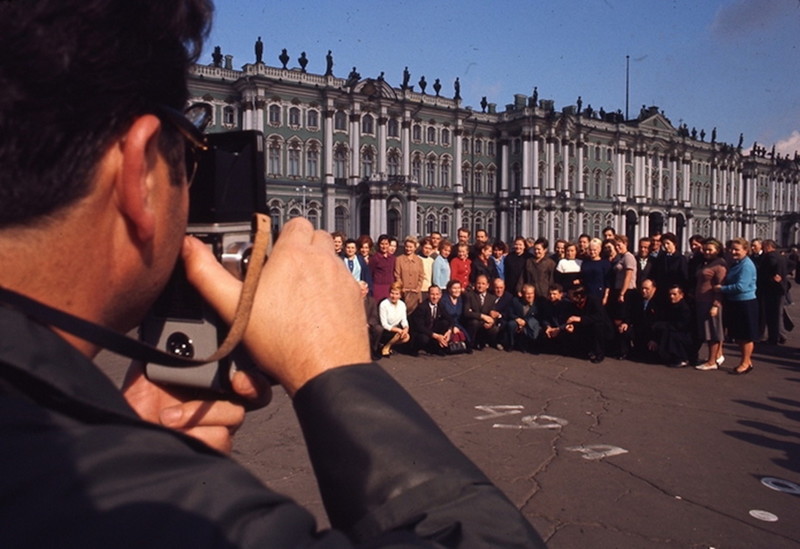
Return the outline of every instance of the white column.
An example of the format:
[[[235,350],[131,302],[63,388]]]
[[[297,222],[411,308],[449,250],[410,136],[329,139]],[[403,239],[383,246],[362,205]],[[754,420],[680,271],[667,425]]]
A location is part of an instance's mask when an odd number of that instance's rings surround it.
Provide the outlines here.
[[[681,165],[683,177],[682,199],[684,202],[688,202],[692,199],[690,197],[691,181],[690,166],[690,162],[683,161]],[[693,205],[696,207],[699,205]]]
[[[407,109],[403,115],[403,119],[401,125],[401,139],[402,159],[401,174],[405,176],[410,176],[410,140],[411,122],[410,113]],[[460,151],[460,141],[456,137],[456,146],[455,151]]]
[[[636,151],[634,154],[634,192],[636,197],[646,197],[644,179],[645,181],[645,159],[643,153]]]
[[[523,135],[521,139],[522,151],[521,182],[520,197],[531,205],[527,208],[521,208],[520,215],[522,232],[526,235],[534,234],[532,219],[533,202],[532,197],[532,172],[535,168],[532,165],[532,147],[534,142],[527,136]]]
[[[671,158],[669,164],[670,188],[669,195],[671,199],[676,201],[680,200],[677,190],[677,161],[675,158]]]
[[[333,184],[333,137],[334,115],[335,111],[331,100],[323,113],[323,172],[326,183]]]
[[[361,129],[360,116],[361,116],[359,103],[353,103],[349,121],[349,138],[351,154],[350,172],[349,174],[350,178],[349,185],[356,185],[360,178],[361,169],[360,162],[360,137]]]
[[[378,137],[377,170],[384,177],[388,173],[387,162],[387,116],[386,107],[381,107],[380,111],[380,115],[377,121]]]

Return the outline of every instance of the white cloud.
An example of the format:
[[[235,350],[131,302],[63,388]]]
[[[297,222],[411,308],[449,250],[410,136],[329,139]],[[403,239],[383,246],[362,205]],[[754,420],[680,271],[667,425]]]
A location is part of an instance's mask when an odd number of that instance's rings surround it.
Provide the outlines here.
[[[780,140],[775,143],[775,151],[783,156],[787,155],[794,156],[795,152],[800,151],[800,131],[794,130],[791,135],[784,139]]]

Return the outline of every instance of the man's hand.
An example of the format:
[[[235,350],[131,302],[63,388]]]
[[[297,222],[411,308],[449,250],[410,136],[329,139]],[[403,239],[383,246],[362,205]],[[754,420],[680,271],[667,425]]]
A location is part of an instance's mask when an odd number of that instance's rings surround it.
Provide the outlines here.
[[[366,319],[359,286],[333,251],[332,239],[327,232],[313,229],[309,221],[296,217],[285,225],[262,272],[244,342],[251,357],[260,368],[283,385],[291,396],[309,380],[332,368],[371,361],[367,332],[363,329]],[[188,279],[227,323],[232,321],[242,284],[221,266],[203,243],[192,237],[185,237],[182,253]]]
[[[163,386],[149,381],[144,374],[142,363],[134,361],[130,366],[123,384],[122,392],[129,404],[144,420],[183,432],[200,440],[221,452],[231,453],[233,435],[243,423],[245,415],[245,407],[250,409],[266,406],[271,399],[271,391],[268,379],[259,373],[236,372],[231,382],[234,392],[242,399],[237,402],[219,399],[209,393],[188,388]]]

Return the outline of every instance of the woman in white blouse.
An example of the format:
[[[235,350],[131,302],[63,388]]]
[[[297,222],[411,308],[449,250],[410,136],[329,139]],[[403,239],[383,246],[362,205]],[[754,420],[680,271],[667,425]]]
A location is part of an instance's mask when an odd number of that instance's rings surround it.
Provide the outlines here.
[[[401,299],[403,287],[402,283],[398,282],[393,282],[389,289],[389,297],[380,302],[379,309],[379,317],[384,331],[381,337],[380,344],[382,344],[381,353],[381,357],[387,357],[393,354],[392,346],[399,343],[401,344],[410,342],[409,327],[406,305]]]

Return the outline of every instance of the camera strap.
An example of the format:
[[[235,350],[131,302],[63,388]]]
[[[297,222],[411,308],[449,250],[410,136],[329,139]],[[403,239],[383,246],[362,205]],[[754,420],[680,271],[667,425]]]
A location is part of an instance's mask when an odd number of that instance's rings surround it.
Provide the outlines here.
[[[209,357],[201,359],[192,359],[165,352],[157,348],[104,327],[47,305],[8,289],[0,287],[0,303],[4,303],[22,312],[29,317],[43,324],[50,325],[117,354],[140,361],[174,367],[192,367],[216,361],[228,355],[241,341],[248,323],[260,275],[272,244],[269,218],[262,214],[254,214],[253,225],[255,236],[249,266],[246,273],[233,322],[224,341],[215,353]]]

